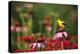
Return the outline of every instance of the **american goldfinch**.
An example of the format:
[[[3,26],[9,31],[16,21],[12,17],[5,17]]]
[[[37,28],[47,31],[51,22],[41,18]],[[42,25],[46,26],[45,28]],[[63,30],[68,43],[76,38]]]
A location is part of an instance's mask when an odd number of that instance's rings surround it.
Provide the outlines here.
[[[63,28],[63,30],[65,26],[63,21],[59,19],[57,21],[59,26]]]
[[[64,29],[65,25],[68,29],[69,28],[71,27],[69,26],[68,25],[64,23],[65,22],[59,19],[57,21],[59,26],[63,28]]]

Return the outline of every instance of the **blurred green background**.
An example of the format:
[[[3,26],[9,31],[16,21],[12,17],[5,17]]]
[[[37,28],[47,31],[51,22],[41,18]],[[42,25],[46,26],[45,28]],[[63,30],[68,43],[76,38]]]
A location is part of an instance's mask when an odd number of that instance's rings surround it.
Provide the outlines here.
[[[57,16],[62,20],[68,25],[72,28],[67,29],[66,27],[65,30],[66,31],[71,34],[77,35],[78,31],[77,33],[78,29],[77,30],[78,26],[78,22],[77,24],[78,18],[78,6],[77,5],[73,5],[59,4],[54,4],[40,3],[29,3],[32,4],[33,5],[32,10],[32,31],[33,33],[38,32],[39,32],[39,31],[43,33],[44,31],[43,32],[44,28],[43,30],[43,25],[39,25],[39,22],[42,22],[46,15],[47,16],[54,16],[52,17]],[[21,21],[20,20],[19,17],[20,19],[20,17],[18,13],[16,12],[15,7],[16,9],[16,4],[19,4],[23,9],[22,8],[23,11],[21,12],[27,12],[27,8],[26,8],[22,5],[26,4],[30,4],[25,2],[12,2],[11,12],[11,16],[17,20]],[[54,22],[53,23],[54,25]]]

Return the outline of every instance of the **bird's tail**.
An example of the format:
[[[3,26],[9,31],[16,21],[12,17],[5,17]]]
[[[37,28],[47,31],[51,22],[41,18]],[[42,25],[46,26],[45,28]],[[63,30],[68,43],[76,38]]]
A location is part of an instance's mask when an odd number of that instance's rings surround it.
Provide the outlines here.
[[[64,25],[68,28],[72,28],[70,26],[64,23],[62,24]]]

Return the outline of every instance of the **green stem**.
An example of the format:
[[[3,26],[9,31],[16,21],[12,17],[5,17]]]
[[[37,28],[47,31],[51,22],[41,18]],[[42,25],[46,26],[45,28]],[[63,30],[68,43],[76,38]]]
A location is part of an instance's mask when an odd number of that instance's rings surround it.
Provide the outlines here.
[[[20,42],[21,44],[20,39],[20,34],[21,33],[17,32],[17,36],[18,40],[17,39],[18,43],[18,47],[20,50],[21,46]]]
[[[42,25],[40,20],[39,25],[39,30],[41,34],[42,31]]]
[[[29,35],[32,35],[32,17],[29,18],[29,23],[31,23],[30,27],[29,28]]]
[[[24,25],[25,27],[26,23],[23,16],[22,17],[22,13],[20,13],[20,17],[22,24],[23,27]],[[27,32],[23,32],[23,35],[27,35]]]
[[[22,13],[20,13],[20,18],[22,22],[22,26],[25,26],[25,21],[23,15],[22,17]]]
[[[57,28],[57,21],[55,16],[53,19],[53,36],[56,32]]]

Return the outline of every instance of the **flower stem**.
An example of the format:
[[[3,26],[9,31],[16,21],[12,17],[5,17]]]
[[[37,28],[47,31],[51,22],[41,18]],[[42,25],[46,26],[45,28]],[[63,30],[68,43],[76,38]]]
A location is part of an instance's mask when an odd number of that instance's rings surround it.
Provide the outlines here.
[[[20,39],[20,32],[17,32],[17,36],[18,40],[17,39],[18,43],[18,48],[20,49],[21,48]]]

